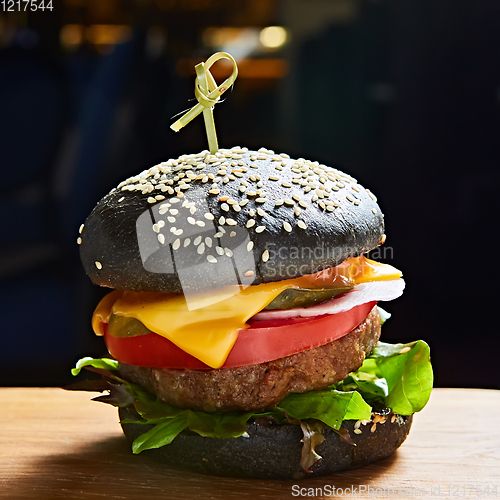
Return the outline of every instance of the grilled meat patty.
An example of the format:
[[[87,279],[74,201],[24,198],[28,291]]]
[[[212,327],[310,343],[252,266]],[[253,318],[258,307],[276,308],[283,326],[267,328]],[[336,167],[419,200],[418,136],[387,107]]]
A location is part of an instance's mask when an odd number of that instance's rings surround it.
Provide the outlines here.
[[[125,379],[138,384],[167,403],[178,407],[210,412],[240,410],[253,410],[273,407],[289,393],[302,393],[312,390],[320,390],[345,378],[349,373],[358,369],[377,343],[381,332],[380,317],[375,306],[364,321],[349,333],[343,337],[325,345],[307,350],[269,362],[232,368],[204,370],[187,370],[141,367],[120,363],[120,373]]]

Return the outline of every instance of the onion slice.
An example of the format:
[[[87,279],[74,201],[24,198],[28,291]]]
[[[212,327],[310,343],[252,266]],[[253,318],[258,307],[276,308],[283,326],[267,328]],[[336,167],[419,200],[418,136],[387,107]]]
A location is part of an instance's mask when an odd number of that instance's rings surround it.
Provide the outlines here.
[[[257,313],[252,319],[258,321],[278,319],[305,318],[318,316],[328,314],[334,314],[347,311],[359,305],[373,301],[388,301],[393,300],[401,296],[405,287],[404,279],[400,278],[395,280],[376,281],[358,284],[350,291],[344,294],[326,302],[306,308],[296,308],[285,310],[267,310]]]

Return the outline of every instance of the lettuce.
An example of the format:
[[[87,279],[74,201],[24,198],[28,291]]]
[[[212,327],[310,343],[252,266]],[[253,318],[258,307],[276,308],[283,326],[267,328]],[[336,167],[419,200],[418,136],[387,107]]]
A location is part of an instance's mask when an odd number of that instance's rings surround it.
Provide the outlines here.
[[[76,376],[84,366],[106,375],[109,394],[94,399],[120,407],[129,407],[138,414],[138,419],[125,419],[122,423],[151,424],[152,428],[137,438],[132,445],[134,453],[167,445],[180,433],[187,429],[205,437],[226,438],[246,436],[246,424],[261,417],[271,417],[278,425],[284,422],[301,425],[302,429],[323,428],[327,426],[340,433],[343,420],[370,420],[373,406],[390,408],[396,413],[408,415],[421,410],[428,401],[433,383],[433,376],[428,345],[421,340],[407,344],[392,345],[380,342],[358,370],[349,374],[347,378],[321,391],[312,391],[301,394],[289,394],[274,408],[254,412],[212,413],[177,408],[162,402],[138,386],[117,377],[113,372],[118,369],[119,362],[111,359],[82,358],[71,372]],[[68,389],[85,390],[81,382]],[[89,384],[88,390],[95,390],[95,384]]]

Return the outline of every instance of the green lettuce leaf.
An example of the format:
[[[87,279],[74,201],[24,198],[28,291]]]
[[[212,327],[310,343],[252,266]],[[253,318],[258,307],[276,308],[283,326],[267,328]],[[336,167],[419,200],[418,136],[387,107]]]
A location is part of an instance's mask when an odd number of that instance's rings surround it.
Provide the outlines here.
[[[118,370],[119,362],[116,360],[108,358],[103,358],[97,359],[89,357],[86,357],[81,359],[77,362],[76,367],[71,370],[71,374],[75,376],[79,374],[82,368],[89,366],[100,369],[114,371]]]
[[[150,430],[136,438],[132,444],[132,449],[134,454],[138,454],[143,451],[149,449],[158,448],[170,444],[176,436],[188,427],[186,411],[181,411],[177,416],[168,419],[156,425]]]
[[[381,376],[386,380],[389,393],[385,398],[385,404],[395,412],[405,416],[421,410],[428,402],[433,385],[433,372],[430,360],[430,350],[428,344],[420,340],[412,343],[393,345],[379,342],[370,356],[376,363]]]
[[[328,389],[321,391],[312,391],[300,394],[290,394],[283,399],[277,406],[278,409],[295,419],[301,420],[313,418],[318,420],[326,424],[337,431],[340,427],[343,420],[355,419],[359,420],[371,418],[371,406],[366,403],[360,393],[355,391],[346,392]]]

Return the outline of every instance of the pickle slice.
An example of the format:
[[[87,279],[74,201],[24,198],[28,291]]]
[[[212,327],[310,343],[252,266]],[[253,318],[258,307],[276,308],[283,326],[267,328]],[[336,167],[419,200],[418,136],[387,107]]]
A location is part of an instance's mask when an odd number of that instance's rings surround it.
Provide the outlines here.
[[[324,302],[353,289],[355,286],[348,286],[344,287],[335,288],[313,289],[291,288],[284,291],[273,300],[265,309],[280,309],[280,310],[296,308],[304,308]]]
[[[121,338],[126,337],[131,337],[153,333],[147,329],[145,325],[138,320],[134,318],[127,317],[111,314],[108,326],[109,333],[115,337]]]

